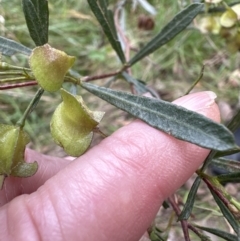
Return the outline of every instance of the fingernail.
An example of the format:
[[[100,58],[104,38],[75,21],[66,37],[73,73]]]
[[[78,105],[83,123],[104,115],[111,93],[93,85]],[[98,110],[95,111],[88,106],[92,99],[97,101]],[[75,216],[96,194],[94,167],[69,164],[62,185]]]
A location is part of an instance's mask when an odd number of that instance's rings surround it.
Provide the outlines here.
[[[211,107],[214,103],[215,105],[215,100],[217,97],[215,93],[211,91],[203,91],[205,92],[200,92],[187,95],[182,97],[178,99],[173,102],[175,104],[180,105],[191,110],[198,111],[207,108]]]

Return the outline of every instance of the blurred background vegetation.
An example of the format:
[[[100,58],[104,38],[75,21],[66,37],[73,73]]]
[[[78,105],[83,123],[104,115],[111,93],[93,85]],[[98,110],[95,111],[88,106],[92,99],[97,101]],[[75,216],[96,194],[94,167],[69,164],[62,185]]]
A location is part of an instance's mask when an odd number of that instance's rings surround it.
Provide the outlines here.
[[[141,79],[163,99],[169,101],[183,95],[200,74],[203,64],[205,64],[204,76],[193,91],[208,90],[216,92],[218,96],[218,101],[225,104],[234,111],[238,108],[239,96],[240,75],[238,70],[240,61],[238,52],[233,53],[228,51],[224,40],[216,35],[203,34],[197,29],[199,18],[192,25],[169,43],[151,55],[132,67],[132,75],[136,78]],[[121,65],[89,8],[86,0],[49,0],[50,19],[49,36],[49,43],[54,47],[62,50],[69,54],[78,57],[73,69],[83,76],[103,74],[116,71]],[[142,46],[160,31],[164,25],[170,21],[178,12],[194,1],[168,0],[149,0],[156,10],[156,15],[152,15],[141,5],[134,6],[132,0],[125,7],[123,19],[125,24],[124,31],[134,52]],[[64,156],[63,151],[54,144],[50,135],[49,124],[53,111],[60,102],[60,97],[58,93],[45,93],[36,110],[29,117],[26,128],[31,137],[31,147],[42,152]],[[34,48],[34,44],[29,35],[21,8],[21,0],[0,0],[0,36],[6,37],[22,43],[30,48]],[[0,122],[8,124],[18,122],[26,107],[36,91],[37,87],[24,87],[24,88],[0,91]],[[103,132],[109,134],[118,128],[128,123],[132,119],[129,115],[100,100],[83,90],[78,90],[92,110],[106,111],[106,114],[100,126]],[[220,213],[212,207],[212,202],[203,208],[197,201],[195,212],[202,221],[208,218],[209,213],[216,212],[214,222],[218,219]],[[5,62],[20,66],[28,66],[28,61],[25,56],[17,55],[10,58],[2,57]],[[121,79],[111,82],[111,87],[129,91],[129,85]],[[153,20],[154,28],[147,27],[141,22],[143,18]],[[207,199],[212,197],[205,189],[202,189],[202,196]],[[101,85],[110,84],[109,79],[104,79],[96,82]],[[118,0],[111,0],[110,5],[113,9]],[[180,189],[179,194],[186,199],[186,192]],[[99,136],[93,143],[99,142]],[[176,238],[179,230],[175,230]],[[70,88],[67,84],[65,88]],[[151,28],[147,30],[143,28]]]

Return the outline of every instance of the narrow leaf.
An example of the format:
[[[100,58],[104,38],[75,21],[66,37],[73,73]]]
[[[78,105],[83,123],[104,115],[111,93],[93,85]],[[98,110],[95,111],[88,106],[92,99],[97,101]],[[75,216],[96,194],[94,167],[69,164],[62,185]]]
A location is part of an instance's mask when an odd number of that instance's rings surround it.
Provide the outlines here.
[[[235,132],[240,126],[240,110],[239,110],[232,119],[227,125],[230,131],[231,130],[233,132]]]
[[[227,241],[237,241],[239,240],[237,236],[227,232],[217,229],[206,227],[201,226],[197,225],[193,225],[196,227],[204,231],[206,231],[219,237],[222,238]]]
[[[215,153],[214,158],[217,158],[231,155],[236,154],[240,152],[240,148],[238,147],[236,148],[231,150],[225,151],[219,151]]]
[[[239,222],[236,220],[234,216],[222,201],[213,190],[210,190],[214,198],[214,199],[219,207],[224,216],[228,221],[229,223],[232,227],[236,234],[238,234],[240,230]]]
[[[129,62],[128,65],[132,66],[134,64],[139,61],[139,60],[152,53],[159,48],[170,41],[171,40],[179,33],[185,29],[202,9],[204,4],[194,3],[176,15],[161,31],[161,32],[142,48]]]
[[[48,41],[48,30],[49,20],[48,1],[46,0],[22,0],[23,11],[25,16],[26,21],[29,31],[31,37],[37,46],[45,45]]]
[[[28,56],[31,54],[32,50],[29,48],[23,45],[12,40],[6,38],[0,37],[0,51],[3,55],[10,56],[14,55],[15,54],[20,53],[24,54]]]
[[[87,0],[89,5],[91,9],[101,26],[104,32],[113,48],[116,52],[122,63],[125,63],[125,56],[122,49],[120,42],[117,35],[116,29],[114,23],[113,15],[111,11],[107,9],[108,4],[106,0]]]
[[[209,149],[222,150],[222,151],[234,148],[235,146],[234,138],[231,132],[223,125],[216,123],[202,115],[177,105],[162,100],[149,98],[140,96],[137,96],[123,92],[97,86],[89,83],[83,82],[81,84],[83,88],[115,106],[123,110],[144,121],[153,127],[163,131],[179,139],[187,141]]]
[[[194,203],[198,188],[201,182],[201,178],[199,177],[197,177],[194,182],[188,195],[186,202],[182,211],[178,218],[178,220],[186,220],[190,217],[194,204]]]
[[[237,131],[237,130],[240,126],[240,110],[239,110],[232,119],[227,125],[228,129],[232,131],[233,132]],[[230,151],[223,152],[219,152],[219,151],[215,153],[214,157],[217,158],[215,157],[220,157],[228,155],[233,154],[240,152],[239,148],[234,149]]]
[[[240,162],[238,161],[232,160],[225,158],[217,158],[215,159],[215,158],[213,159],[211,164],[214,166],[215,166],[224,170],[226,170],[230,172],[240,172]]]
[[[224,174],[218,175],[217,178],[218,180],[221,184],[229,182],[234,183],[240,183],[240,172],[233,172],[235,173]]]
[[[213,150],[211,150],[204,162],[200,170],[202,173],[205,169],[206,170],[207,167],[211,164],[212,160],[215,155],[217,151]]]
[[[137,93],[138,94],[140,95],[144,93],[150,92],[146,86],[146,84],[142,81],[140,81],[136,79],[131,76],[126,72],[123,72],[122,75],[125,80],[129,83],[133,85]]]

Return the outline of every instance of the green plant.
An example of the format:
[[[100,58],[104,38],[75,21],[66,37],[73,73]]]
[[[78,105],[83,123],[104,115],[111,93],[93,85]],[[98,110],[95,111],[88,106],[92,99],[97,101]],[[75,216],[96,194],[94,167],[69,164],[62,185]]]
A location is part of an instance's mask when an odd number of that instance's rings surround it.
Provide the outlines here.
[[[56,109],[53,115],[51,123],[51,132],[56,143],[63,147],[69,155],[78,156],[85,152],[91,143],[93,132],[102,133],[97,127],[103,116],[102,112],[89,110],[80,96],[68,92],[61,87],[64,82],[70,82],[73,86],[83,88],[94,95],[144,121],[154,127],[178,138],[212,150],[203,167],[197,172],[198,176],[189,195],[188,200],[182,213],[178,213],[179,218],[182,222],[189,217],[200,181],[204,179],[223,213],[238,235],[239,223],[233,210],[239,210],[239,204],[227,194],[221,186],[218,178],[209,177],[203,172],[215,156],[221,157],[239,150],[230,131],[223,125],[215,123],[201,115],[165,101],[140,96],[145,92],[151,92],[145,84],[131,75],[131,67],[167,43],[188,26],[198,13],[202,11],[203,4],[192,4],[175,16],[161,31],[158,35],[145,45],[132,56],[129,55],[127,43],[119,40],[118,33],[123,34],[115,25],[112,11],[108,7],[107,0],[88,0],[88,4],[103,30],[119,60],[119,69],[112,73],[107,73],[101,76],[82,76],[69,69],[74,65],[75,58],[50,46],[48,42],[48,2],[44,0],[22,0],[23,10],[30,35],[37,48],[31,49],[21,44],[6,38],[0,37],[0,50],[3,55],[10,56],[20,53],[29,57],[29,68],[10,65],[10,64],[0,61],[1,76],[8,76],[1,81],[2,88],[15,88],[31,84],[40,86],[21,119],[14,125],[0,125],[0,149],[1,179],[3,184],[4,178],[10,175],[24,177],[31,176],[36,172],[37,166],[36,162],[27,165],[22,161],[23,153],[28,139],[23,129],[27,118],[36,107],[45,91],[53,92],[60,91],[63,101]],[[127,81],[131,86],[132,94],[94,85],[87,82],[108,77],[121,78]],[[227,127],[233,132],[239,125],[238,120],[240,114],[237,114]],[[154,238],[160,238],[159,230],[154,228],[150,231]],[[191,227],[203,240],[204,235],[192,225]],[[119,11],[124,7],[124,1],[116,7],[115,13]],[[174,200],[169,199],[170,205],[175,206]],[[122,48],[123,44],[127,48],[125,53]],[[219,236],[223,237],[222,233],[216,231]],[[225,176],[225,180],[231,177]],[[194,85],[187,92],[193,89]],[[230,240],[235,240],[235,236]]]
[[[222,1],[210,1],[206,5],[205,11],[202,15],[198,26],[201,32],[206,33],[210,33],[218,35],[226,41],[227,48],[232,52],[238,51],[240,48],[240,41],[239,26],[240,6],[240,2],[235,2],[231,4],[227,4],[226,2],[221,0]]]

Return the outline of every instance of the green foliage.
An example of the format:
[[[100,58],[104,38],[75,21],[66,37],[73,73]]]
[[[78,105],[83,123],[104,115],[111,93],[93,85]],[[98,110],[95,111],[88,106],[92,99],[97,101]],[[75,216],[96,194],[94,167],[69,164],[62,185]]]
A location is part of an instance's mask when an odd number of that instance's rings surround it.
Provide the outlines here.
[[[106,0],[88,0],[89,5],[92,11],[95,15],[105,34],[108,38],[113,48],[116,52],[118,55],[122,63],[125,63],[125,56],[122,49],[120,42],[118,38],[114,22],[112,11],[108,10],[108,4]]]
[[[186,220],[190,217],[194,204],[194,202],[196,197],[197,191],[201,182],[201,178],[199,177],[197,177],[194,182],[188,195],[186,203],[180,215],[179,216],[179,220]]]
[[[45,45],[48,41],[48,30],[49,18],[48,5],[48,1],[46,0],[22,0],[23,11],[25,16],[26,21],[29,31],[31,37],[37,46]]]
[[[7,56],[11,56],[15,54],[20,53],[28,56],[29,55],[31,54],[31,49],[23,45],[12,40],[1,37],[0,38],[0,50],[2,54]]]
[[[215,190],[211,190],[211,192],[215,200],[218,205],[224,216],[228,221],[229,223],[232,227],[236,234],[239,235],[240,226],[239,222],[236,217],[235,218],[233,214],[230,210],[229,207],[226,206],[226,202],[225,204],[214,191]]]
[[[185,29],[191,22],[202,9],[203,5],[201,4],[192,4],[174,17],[161,31],[159,34],[143,47],[129,62],[128,65],[132,66],[134,64],[140,60],[144,57],[147,56],[155,51],[162,46],[167,43],[172,39],[179,33]]]
[[[194,226],[200,229],[215,235],[221,238],[222,238],[227,241],[237,241],[239,240],[237,236],[221,230],[207,227],[199,226],[200,225],[196,225]]]
[[[121,109],[144,121],[150,125],[167,133],[179,139],[185,140],[203,147],[210,149],[218,150],[222,151],[231,149],[236,147],[232,133],[228,131],[228,129],[222,125],[216,123],[195,112],[190,111],[184,108],[165,101],[138,96],[137,96],[122,92],[113,90],[82,82],[82,87],[99,97]]]

